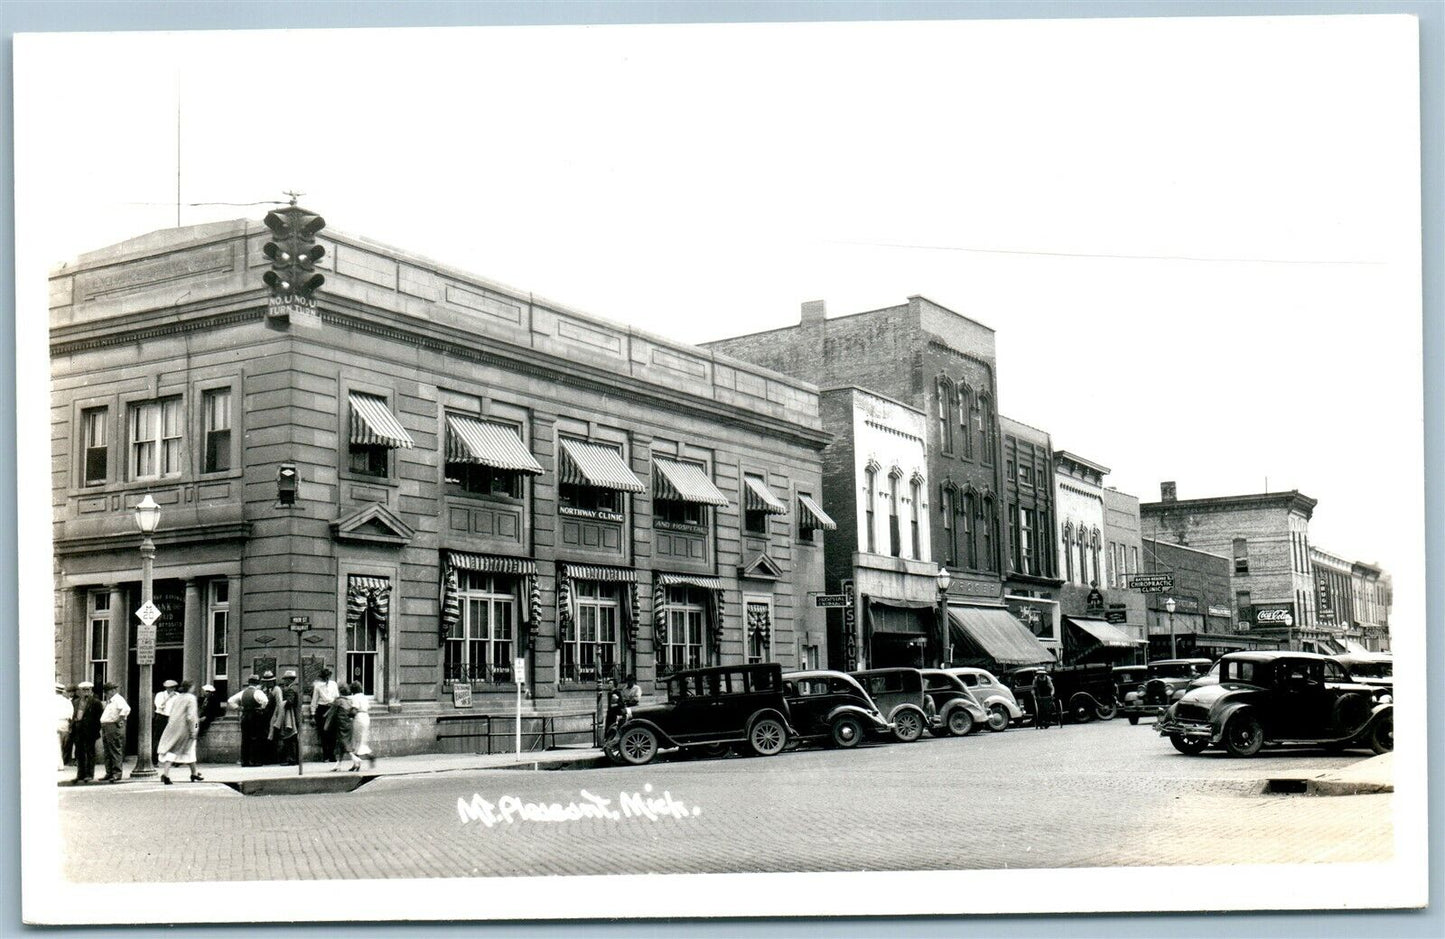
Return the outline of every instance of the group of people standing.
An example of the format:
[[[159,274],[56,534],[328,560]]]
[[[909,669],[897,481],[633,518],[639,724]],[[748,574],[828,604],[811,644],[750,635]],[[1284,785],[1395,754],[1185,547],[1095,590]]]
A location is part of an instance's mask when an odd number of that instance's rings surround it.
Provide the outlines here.
[[[191,691],[191,681],[166,680],[155,697],[152,729],[153,753],[163,783],[171,786],[170,770],[175,765],[189,766],[191,782],[205,779],[197,770],[197,743],[211,723],[228,709],[240,713],[241,761],[246,767],[270,764],[294,765],[301,759],[299,730],[303,704],[294,671],[287,670],[278,683],[272,672],[249,676],[246,687],[223,702],[212,685],[203,685],[200,700]],[[114,682],[105,682],[98,697],[92,682],[84,681],[72,686],[56,684],[56,717],[62,763],[77,767],[76,784],[94,783],[96,742],[104,742],[105,782],[112,783],[122,780],[126,722],[131,710]],[[343,757],[351,762],[347,770],[360,770],[361,759],[376,760],[368,743],[371,701],[359,682],[339,685],[324,667],[312,687],[310,708],[323,758],[341,770]]]

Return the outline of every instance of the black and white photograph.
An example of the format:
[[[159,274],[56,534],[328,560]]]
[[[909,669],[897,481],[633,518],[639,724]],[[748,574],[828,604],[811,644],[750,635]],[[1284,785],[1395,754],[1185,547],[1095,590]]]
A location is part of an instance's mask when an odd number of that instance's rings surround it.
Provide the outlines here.
[[[1427,903],[1425,537],[1419,26],[1410,15],[1279,16],[26,33],[14,37],[21,776],[25,922],[50,925],[1419,908]]]

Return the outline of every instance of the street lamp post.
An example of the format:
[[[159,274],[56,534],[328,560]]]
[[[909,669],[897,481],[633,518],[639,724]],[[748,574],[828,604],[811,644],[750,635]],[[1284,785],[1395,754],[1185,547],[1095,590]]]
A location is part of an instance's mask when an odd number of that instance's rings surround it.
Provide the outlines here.
[[[1176,640],[1173,616],[1176,608],[1176,601],[1171,597],[1167,597],[1164,603],[1165,608],[1168,614],[1169,622],[1169,630],[1171,654],[1170,658],[1178,658],[1177,653]]]
[[[947,591],[951,583],[951,573],[941,565],[936,575],[936,582],[939,598],[939,610],[940,650],[943,655],[943,665],[946,667],[952,663],[951,644],[948,640],[949,635],[947,601]]]
[[[136,763],[131,773],[132,778],[156,775],[151,756],[153,711],[152,674],[154,650],[154,622],[138,627],[137,660],[139,675],[136,695],[140,709]],[[155,548],[152,536],[158,525],[160,509],[148,492],[135,508],[135,519],[142,536],[140,548],[142,576],[141,610],[146,610],[152,605],[153,595],[152,573]],[[150,630],[151,642],[144,644],[139,641],[140,633]]]

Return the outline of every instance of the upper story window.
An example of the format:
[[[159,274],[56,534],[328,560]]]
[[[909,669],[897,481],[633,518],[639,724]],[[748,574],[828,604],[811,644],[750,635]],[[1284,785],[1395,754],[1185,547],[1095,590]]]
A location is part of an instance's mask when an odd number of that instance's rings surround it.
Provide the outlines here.
[[[701,462],[680,460],[654,455],[653,460],[654,476],[653,480],[654,520],[672,524],[696,527],[707,526],[709,519],[707,511],[708,506],[727,507],[730,503],[709,477],[705,465]]]
[[[1062,533],[1063,555],[1065,563],[1065,582],[1070,583],[1074,582],[1073,527],[1071,522],[1066,522]]]
[[[953,565],[957,564],[957,550],[956,537],[954,533],[953,518],[958,512],[956,491],[950,488],[945,490],[943,500],[944,510],[942,514],[942,527],[944,536],[946,564]]]
[[[108,473],[108,407],[99,407],[83,410],[81,416],[81,443],[84,456],[83,475],[83,485],[88,486],[105,484]]]
[[[751,535],[768,535],[768,517],[774,515],[786,515],[787,508],[769,489],[762,474],[745,473],[743,498],[744,506],[744,531]]]
[[[797,494],[798,506],[797,514],[800,539],[807,542],[815,542],[815,533],[820,530],[836,530],[836,524],[827,514],[811,494],[800,490]]]
[[[177,396],[133,405],[130,412],[130,435],[131,449],[130,478],[139,480],[178,476],[181,472],[183,415],[181,398]]]
[[[979,526],[979,500],[976,494],[970,491],[965,494],[964,503],[958,527],[958,534],[962,539],[964,547],[961,557],[965,560],[969,569],[979,569],[978,546],[976,536]]]
[[[916,560],[921,559],[920,523],[921,501],[922,486],[919,477],[915,476],[911,481],[910,486],[911,505],[910,510],[910,529],[911,557]]]
[[[231,468],[231,388],[221,388],[203,392],[203,413],[205,450],[203,464],[203,473],[225,472]]]
[[[1019,483],[1028,486],[1033,486],[1035,479],[1034,466],[1020,462],[1017,468],[1017,476]]]
[[[446,419],[446,447],[445,480],[451,491],[475,495],[521,498],[523,476],[540,474],[543,469],[528,450],[513,426],[460,414],[447,414]]]
[[[976,425],[979,459],[985,464],[994,462],[993,435],[993,417],[991,401],[987,394],[979,394],[978,399]]]
[[[1233,543],[1234,573],[1238,574],[1249,574],[1249,562],[1247,541],[1243,538],[1234,538]]]
[[[356,474],[380,478],[390,476],[390,450],[414,447],[413,440],[388,407],[386,399],[380,396],[353,391],[349,393],[350,418],[349,423],[349,471]]]
[[[876,538],[875,529],[877,478],[877,468],[870,465],[865,472],[866,485],[865,506],[865,548],[868,553],[876,553]]]
[[[899,508],[899,479],[901,474],[896,468],[889,476],[889,494],[890,504],[889,527],[889,540],[890,556],[897,557],[901,555],[901,538]]]
[[[948,379],[940,376],[937,381],[937,403],[940,432],[939,445],[943,453],[952,453],[954,448],[953,385]]]
[[[972,459],[974,450],[972,436],[969,425],[974,406],[974,392],[966,382],[959,382],[957,396],[957,421],[960,445],[960,455],[968,459]]]
[[[1031,575],[1039,575],[1039,562],[1036,541],[1037,516],[1035,509],[1022,507],[1019,510],[1020,558],[1022,572]]]

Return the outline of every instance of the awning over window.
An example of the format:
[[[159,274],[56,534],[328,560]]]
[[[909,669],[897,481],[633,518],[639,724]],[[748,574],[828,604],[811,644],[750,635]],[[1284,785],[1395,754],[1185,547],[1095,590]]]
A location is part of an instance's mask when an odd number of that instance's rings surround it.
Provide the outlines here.
[[[867,598],[866,611],[872,632],[904,633],[928,635],[936,618],[937,604],[919,601],[900,601],[879,599],[871,596]]]
[[[1018,666],[1054,662],[1054,656],[1043,646],[1029,629],[1005,609],[976,607],[949,606],[950,626],[955,642],[963,639],[976,645],[995,661],[1003,665]]]
[[[836,524],[810,496],[800,494],[798,498],[800,519],[800,527],[807,529],[813,529],[836,530]]]
[[[786,507],[769,489],[763,481],[750,477],[744,477],[745,487],[745,509],[751,511],[759,511],[775,515],[785,515],[787,511]]]
[[[523,639],[530,645],[539,629],[541,616],[541,600],[536,563],[532,559],[477,554],[447,550],[444,554],[440,624],[442,639],[453,638],[456,627],[461,618],[460,585],[457,570],[518,576],[522,578],[526,604],[526,629]]]
[[[446,558],[455,569],[487,573],[534,576],[537,572],[536,562],[530,559],[476,554],[457,551],[449,551]]]
[[[447,462],[470,463],[502,470],[531,474],[542,474],[542,468],[529,451],[515,430],[505,425],[481,420],[470,416],[449,414],[447,418],[446,456]]]
[[[563,439],[561,443],[561,464],[560,481],[564,483],[589,486],[617,491],[640,493],[646,491],[645,485],[627,467],[618,451],[610,447],[580,441]]]
[[[1133,639],[1113,625],[1104,620],[1093,618],[1067,616],[1063,617],[1067,624],[1072,624],[1084,632],[1100,646],[1120,648],[1126,648],[1144,644],[1142,641]]]
[[[695,465],[654,456],[653,463],[655,470],[654,493],[657,498],[725,507],[730,504],[701,468]]]
[[[659,573],[655,575],[657,585],[665,587],[678,586],[689,586],[712,590],[724,590],[724,584],[719,577],[689,574]]]
[[[414,441],[389,409],[381,397],[352,391],[349,395],[350,411],[350,444],[369,445],[393,448],[414,448]]]
[[[388,578],[351,575],[348,580],[346,617],[348,627],[358,626],[369,611],[380,634],[385,637],[388,628],[391,582]]]
[[[565,576],[571,580],[585,580],[633,583],[637,583],[637,574],[634,569],[609,567],[594,565],[567,563],[565,567]]]

